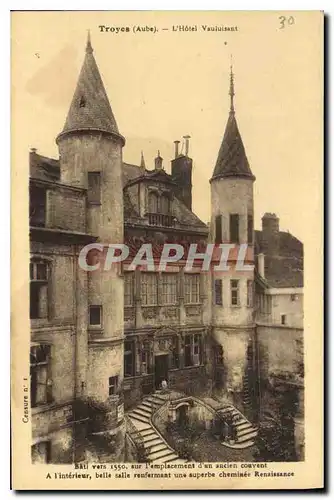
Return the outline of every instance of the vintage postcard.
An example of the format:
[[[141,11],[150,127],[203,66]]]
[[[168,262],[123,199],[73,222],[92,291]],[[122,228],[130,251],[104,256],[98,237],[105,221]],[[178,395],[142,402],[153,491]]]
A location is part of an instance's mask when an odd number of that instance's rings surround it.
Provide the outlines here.
[[[323,280],[323,43],[324,17],[322,12],[145,11],[141,12],[103,11],[12,11],[12,329],[11,336],[12,442],[12,487],[17,490],[98,490],[302,489],[323,488]]]

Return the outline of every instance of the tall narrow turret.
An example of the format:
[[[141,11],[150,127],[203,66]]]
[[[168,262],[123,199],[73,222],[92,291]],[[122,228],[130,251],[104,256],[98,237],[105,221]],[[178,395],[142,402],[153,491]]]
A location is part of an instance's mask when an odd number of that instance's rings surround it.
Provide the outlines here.
[[[212,277],[213,281],[212,318],[214,339],[218,349],[222,349],[224,369],[226,374],[224,386],[222,390],[231,397],[235,404],[243,405],[245,389],[248,385],[249,363],[253,363],[249,358],[254,340],[253,297],[254,292],[253,251],[254,232],[253,227],[253,183],[255,178],[251,171],[237,123],[235,113],[235,103],[234,74],[231,66],[229,87],[230,109],[226,127],[211,180],[211,214],[210,237],[212,242],[217,244],[226,243],[233,243],[235,248],[229,252],[229,271],[214,272]],[[238,270],[237,260],[242,244],[246,244],[245,264],[251,267],[247,270]]]

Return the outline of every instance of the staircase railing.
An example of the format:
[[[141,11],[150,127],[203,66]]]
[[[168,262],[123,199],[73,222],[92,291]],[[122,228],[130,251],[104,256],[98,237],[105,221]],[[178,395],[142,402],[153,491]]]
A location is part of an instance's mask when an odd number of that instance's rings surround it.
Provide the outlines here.
[[[126,431],[132,440],[136,448],[139,457],[141,457],[144,462],[147,455],[146,452],[144,445],[144,440],[142,436],[138,430],[127,415],[125,415]]]

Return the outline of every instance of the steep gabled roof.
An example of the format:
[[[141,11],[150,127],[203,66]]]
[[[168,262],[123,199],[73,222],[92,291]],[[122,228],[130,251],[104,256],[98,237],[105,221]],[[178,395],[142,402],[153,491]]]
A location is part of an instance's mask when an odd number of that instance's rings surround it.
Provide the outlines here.
[[[31,150],[29,157],[29,163],[30,177],[36,179],[51,181],[60,181],[60,169],[59,160],[51,158],[37,154],[36,150]]]
[[[97,64],[95,60],[89,36],[88,37],[85,58],[81,70],[77,84],[65,124],[60,136],[70,132],[86,130],[95,130],[119,135],[118,127],[109,102]]]
[[[246,177],[255,180],[250,168],[241,136],[238,127],[235,115],[234,104],[233,100],[234,96],[234,77],[231,67],[230,84],[230,92],[229,92],[231,100],[229,115],[223,139],[220,148],[218,156],[211,181],[212,180],[223,177]]]
[[[303,262],[293,257],[275,256],[277,257],[265,256],[265,278],[270,287],[279,288],[288,288],[303,287]]]
[[[283,231],[279,231],[278,236],[278,252],[274,255],[268,255],[265,250],[266,248],[263,243],[263,231],[255,230],[255,255],[265,252],[265,280],[270,287],[278,288],[303,287],[303,245],[301,241],[289,233]]]

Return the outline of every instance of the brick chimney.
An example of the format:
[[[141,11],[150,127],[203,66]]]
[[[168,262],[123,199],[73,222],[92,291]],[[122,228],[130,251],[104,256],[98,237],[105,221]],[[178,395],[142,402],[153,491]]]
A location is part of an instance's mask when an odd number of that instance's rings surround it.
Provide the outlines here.
[[[179,147],[180,141],[174,141],[175,147],[175,158],[171,162],[171,170],[172,178],[176,185],[175,192],[176,197],[186,205],[189,210],[192,210],[192,174],[193,160],[188,156],[189,150],[189,142],[190,136],[187,135],[183,137],[184,141],[184,152],[179,153]]]

